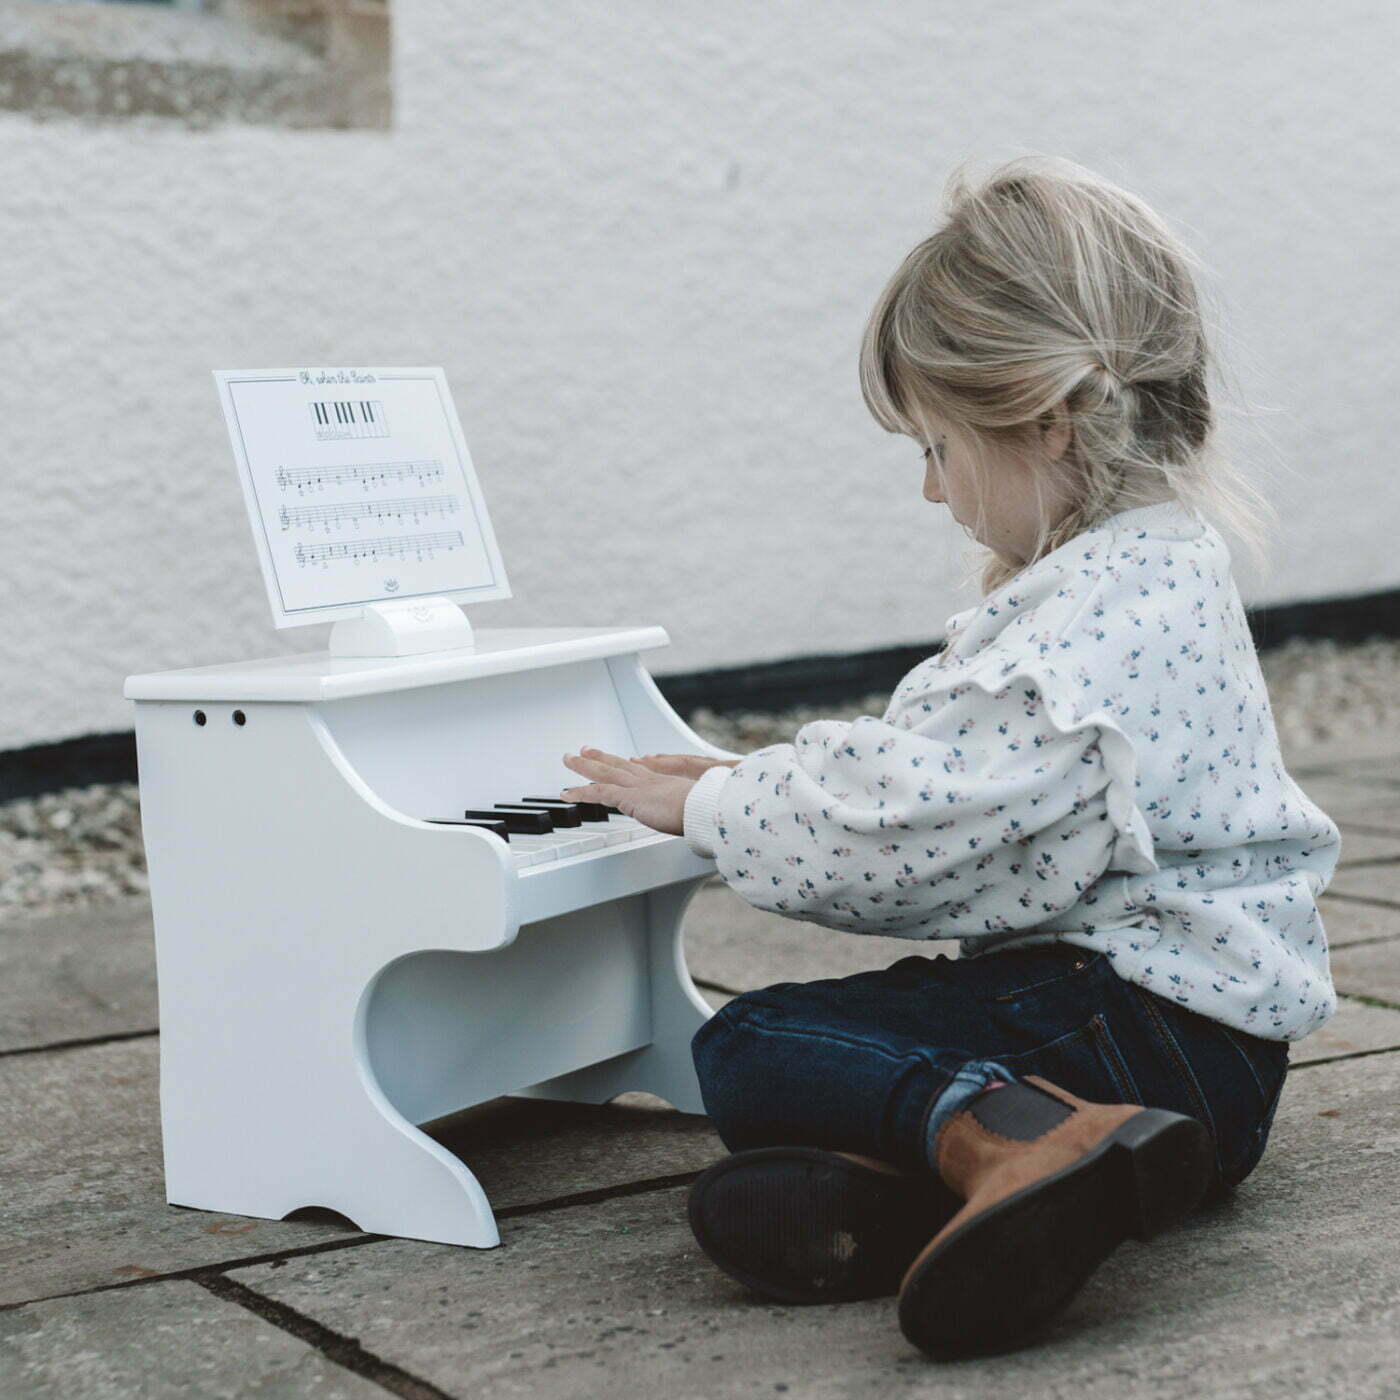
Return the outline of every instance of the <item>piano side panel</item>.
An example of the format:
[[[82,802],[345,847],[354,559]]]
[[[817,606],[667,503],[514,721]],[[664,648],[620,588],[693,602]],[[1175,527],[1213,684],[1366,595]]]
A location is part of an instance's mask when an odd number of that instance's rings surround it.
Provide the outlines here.
[[[403,813],[420,818],[457,818],[466,807],[556,793],[576,780],[562,764],[562,754],[589,744],[626,755],[638,751],[605,659],[326,703],[319,708],[325,724],[358,774],[383,802]]]
[[[468,958],[436,952],[410,956],[384,969],[371,990],[365,1010],[365,1044],[370,1069],[387,1099],[411,1122],[422,1123],[646,1045],[652,1038],[650,974],[644,899],[632,898],[599,905],[523,928],[511,946]]]
[[[721,759],[736,759],[743,755],[721,749],[705,740],[691,729],[667,701],[637,654],[613,658],[607,663],[627,723],[638,747],[631,752],[665,752],[694,753]]]

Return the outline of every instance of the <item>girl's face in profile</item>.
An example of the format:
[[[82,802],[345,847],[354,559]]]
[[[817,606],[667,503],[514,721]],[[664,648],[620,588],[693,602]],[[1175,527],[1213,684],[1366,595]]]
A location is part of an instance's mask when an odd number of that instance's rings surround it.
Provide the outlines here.
[[[977,504],[972,477],[963,465],[959,451],[950,445],[948,435],[941,433],[923,448],[925,474],[922,493],[924,498],[931,503],[946,505],[956,521],[970,531],[984,544],[989,543],[976,532]]]
[[[963,462],[959,450],[946,433],[940,433],[923,447],[925,467],[923,497],[931,503],[945,504],[956,521],[985,546],[1014,561],[1025,562],[1033,550],[1040,522],[1041,505],[1031,480],[1036,465],[1013,455],[989,464],[989,498],[984,503],[982,530],[978,529],[978,505],[973,477]],[[1056,459],[1065,449],[1068,432],[1047,434],[1041,450]],[[1048,504],[1057,509],[1068,504],[1050,491]]]

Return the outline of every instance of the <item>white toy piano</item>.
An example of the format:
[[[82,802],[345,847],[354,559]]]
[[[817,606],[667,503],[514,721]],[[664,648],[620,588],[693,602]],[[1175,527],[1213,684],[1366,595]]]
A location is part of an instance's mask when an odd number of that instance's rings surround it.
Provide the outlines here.
[[[154,912],[161,1025],[161,1100],[167,1197],[174,1204],[276,1219],[307,1206],[331,1207],[370,1232],[482,1247],[499,1242],[491,1207],[470,1169],[417,1126],[507,1093],[599,1103],[627,1090],[648,1090],[687,1112],[702,1112],[688,1042],[710,1013],[688,976],[680,941],[685,905],[714,869],[683,842],[610,811],[559,803],[559,789],[577,782],[560,760],[586,743],[624,754],[683,750],[727,758],[688,729],[662,697],[640,658],[669,640],[659,627],[472,630],[453,595],[503,587],[503,575],[426,596],[447,535],[459,533],[481,548],[455,565],[493,564],[494,543],[472,471],[424,474],[416,489],[381,470],[396,463],[463,462],[465,444],[413,440],[396,456],[370,431],[326,436],[323,452],[257,454],[252,429],[266,415],[261,388],[240,402],[241,385],[272,383],[317,425],[330,414],[317,374],[385,375],[353,401],[406,434],[422,402],[393,396],[389,375],[422,375],[442,391],[441,370],[218,372],[225,410],[240,428],[255,537],[296,500],[326,508],[317,520],[293,522],[262,557],[277,613],[304,583],[318,588],[312,621],[336,614],[329,650],[129,677],[124,693],[135,702],[142,814]],[[476,514],[471,533],[428,514],[422,500],[456,490]],[[345,470],[364,470],[298,497],[275,473]],[[357,598],[390,576],[409,597]],[[402,544],[419,525],[439,543]],[[312,546],[349,551],[310,564]],[[394,494],[396,518],[373,512]],[[356,592],[350,608],[325,599]],[[331,509],[369,505],[369,515]]]

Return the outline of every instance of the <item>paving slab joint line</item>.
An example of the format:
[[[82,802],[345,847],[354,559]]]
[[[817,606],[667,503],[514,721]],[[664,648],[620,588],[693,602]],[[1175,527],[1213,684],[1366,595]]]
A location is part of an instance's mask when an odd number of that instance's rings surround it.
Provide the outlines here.
[[[1348,830],[1362,834],[1373,835],[1393,838],[1400,833],[1400,829],[1393,825],[1384,825],[1349,819],[1337,819],[1336,823],[1344,835]]]
[[[364,1349],[356,1338],[337,1333],[311,1318],[238,1282],[220,1275],[197,1278],[197,1283],[215,1296],[238,1305],[270,1324],[306,1343],[333,1363],[406,1400],[457,1400],[450,1394]]]
[[[1340,998],[1379,1008],[1394,1011],[1400,1011],[1400,1003],[1393,1002],[1359,993],[1338,991],[1336,995]],[[1359,944],[1347,946],[1364,946]]]
[[[1289,1065],[1288,1072],[1292,1073],[1323,1065],[1332,1065],[1345,1061],[1400,1052],[1400,1046],[1374,1048],[1340,1053],[1336,1055]]]
[[[1383,907],[1390,909],[1400,909],[1400,902],[1380,897],[1374,897],[1352,894],[1329,889],[1323,892],[1326,898],[1349,903]]]
[[[1359,939],[1334,947],[1329,947],[1329,953],[1342,953],[1347,952],[1354,948],[1369,947],[1387,943],[1400,943],[1400,932],[1399,933],[1381,934]],[[1338,995],[1360,995],[1340,993]]]
[[[96,1046],[158,1036],[160,1031],[155,1027],[136,1031],[116,1032],[99,1036],[73,1039],[33,1046],[18,1047],[0,1050],[0,1058],[5,1058]]]
[[[357,1233],[348,1237],[163,1272],[0,1304],[0,1313],[14,1311],[33,1304],[182,1280],[199,1283],[235,1270],[381,1243],[398,1237],[374,1233]],[[699,1170],[630,1182],[502,1209],[494,1213],[498,1221],[669,1189],[692,1182],[701,1173]]]

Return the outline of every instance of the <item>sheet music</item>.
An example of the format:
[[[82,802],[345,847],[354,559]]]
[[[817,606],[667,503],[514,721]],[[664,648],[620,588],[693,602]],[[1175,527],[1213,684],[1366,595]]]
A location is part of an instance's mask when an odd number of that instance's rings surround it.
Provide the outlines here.
[[[442,368],[341,368],[214,371],[277,627],[286,627],[356,615],[367,601],[443,595],[464,602],[510,597],[504,567]]]

